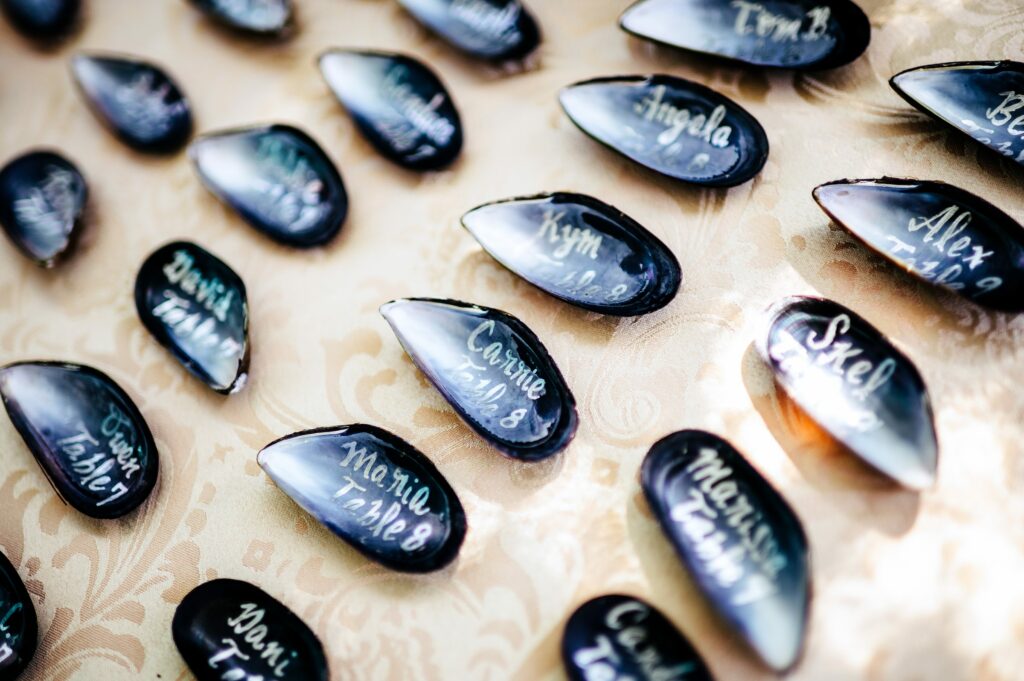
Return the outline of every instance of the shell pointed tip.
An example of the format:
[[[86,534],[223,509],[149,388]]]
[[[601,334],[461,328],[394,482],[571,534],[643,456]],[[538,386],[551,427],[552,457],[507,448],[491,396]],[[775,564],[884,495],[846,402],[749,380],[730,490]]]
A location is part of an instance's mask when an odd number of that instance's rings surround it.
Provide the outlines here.
[[[392,310],[403,302],[403,299],[394,299],[379,305],[378,311],[386,320],[390,321],[390,314]]]

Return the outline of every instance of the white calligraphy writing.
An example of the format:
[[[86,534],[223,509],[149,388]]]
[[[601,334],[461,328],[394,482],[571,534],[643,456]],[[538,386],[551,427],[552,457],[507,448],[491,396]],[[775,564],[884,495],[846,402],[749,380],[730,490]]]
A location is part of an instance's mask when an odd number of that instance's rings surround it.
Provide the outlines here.
[[[803,17],[790,18],[772,13],[759,3],[746,0],[733,0],[731,5],[739,11],[734,26],[735,31],[739,36],[752,34],[760,38],[768,38],[775,42],[816,41],[827,34],[831,9],[827,6],[812,7]],[[805,18],[810,22],[807,29],[801,33]]]
[[[646,681],[682,681],[698,670],[694,662],[685,662],[671,666],[666,666],[663,655],[650,640],[650,636],[643,624],[650,614],[650,609],[636,601],[629,601],[614,607],[606,615],[604,625],[615,634],[614,640],[638,666]],[[613,640],[604,634],[595,636],[595,646],[577,651],[573,656],[574,663],[583,669],[587,681],[631,681],[633,677],[618,676],[617,670],[621,665],[621,660],[613,644]]]
[[[787,561],[769,525],[732,478],[733,470],[725,466],[716,450],[712,448],[701,448],[698,457],[685,468],[693,485],[688,488],[690,498],[676,503],[669,512],[690,542],[705,571],[723,588],[733,590],[732,602],[737,605],[746,605],[776,593],[779,573],[786,567]],[[748,564],[756,569],[752,572],[747,569]]]
[[[407,527],[407,521],[400,517],[403,507],[417,516],[426,515],[429,511],[430,488],[425,485],[416,486],[418,477],[410,483],[410,473],[400,467],[377,461],[378,452],[372,451],[353,442],[346,442],[343,446],[347,451],[347,456],[338,464],[343,468],[350,469],[354,475],[361,473],[362,485],[350,476],[343,477],[347,483],[334,494],[335,499],[345,498],[342,508],[356,515],[362,511],[359,524],[370,529],[372,536],[380,538],[384,541],[398,541]],[[399,545],[403,550],[409,552],[422,548],[432,534],[431,523],[423,522],[418,524]],[[382,511],[385,501],[378,499],[368,500],[363,493],[367,492],[368,482],[394,497],[386,510]]]
[[[658,85],[640,102],[634,104],[634,110],[646,120],[663,124],[668,128],[657,137],[658,143],[662,145],[672,145],[684,131],[689,136],[702,140],[718,148],[724,148],[729,145],[732,127],[721,125],[726,115],[725,105],[716,106],[709,116],[701,112],[683,108],[679,108],[663,100],[667,88],[663,85]]]
[[[81,421],[77,425],[78,433],[57,440],[57,445],[70,463],[70,470],[79,476],[78,485],[91,492],[110,493],[108,497],[95,504],[101,507],[128,493],[128,487],[121,481],[114,481],[115,466],[119,468],[125,480],[131,480],[132,476],[141,471],[140,457],[143,453],[136,443],[137,438],[133,422],[112,402],[108,407],[108,414],[101,423],[100,434],[106,441],[103,447]]]

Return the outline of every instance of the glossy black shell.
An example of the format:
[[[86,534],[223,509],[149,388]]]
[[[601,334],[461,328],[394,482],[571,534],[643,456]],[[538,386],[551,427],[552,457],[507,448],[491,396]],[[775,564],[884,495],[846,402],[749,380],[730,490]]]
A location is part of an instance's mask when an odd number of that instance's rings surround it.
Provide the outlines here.
[[[240,32],[258,36],[278,36],[289,31],[292,27],[293,11],[291,0],[262,0],[257,3],[250,1],[244,3],[230,2],[223,0],[188,0],[189,4],[195,7],[221,25]]]
[[[847,64],[861,55],[870,43],[871,29],[869,19],[858,6],[849,0],[733,0],[640,0],[626,10],[618,22],[622,29],[638,37],[686,50],[715,56],[755,66],[810,70],[830,69]]]
[[[938,447],[928,391],[917,368],[873,326],[854,312],[830,300],[807,297],[794,297],[781,300],[769,311],[765,330],[756,340],[758,352],[772,370],[777,381],[796,404],[839,442],[872,466],[910,489],[926,489],[935,482],[938,458]]]
[[[553,296],[584,309],[615,316],[637,316],[661,309],[675,297],[683,280],[679,263],[666,246],[638,223],[617,209],[592,197],[568,192],[548,194],[488,203],[471,210],[462,217],[462,224],[489,254],[514,273]]]
[[[47,150],[33,150],[25,153],[7,163],[0,172],[0,224],[9,238],[24,255],[44,267],[52,267],[72,248],[81,228],[88,192],[86,181],[76,166],[60,154]]]
[[[22,34],[36,41],[47,42],[63,37],[72,29],[79,14],[81,0],[0,0],[0,7],[10,23]]]
[[[37,649],[38,637],[37,619],[33,603],[24,583],[13,565],[4,554],[0,551],[0,679],[7,681],[15,679],[20,675],[31,661]]]
[[[574,437],[578,422],[575,401],[555,363],[534,333],[519,320],[501,311],[456,301],[421,298],[395,300],[382,306],[380,311],[391,326],[406,352],[467,424],[494,447],[508,456],[525,461],[542,460],[565,448]]]
[[[367,557],[395,570],[420,573],[441,569],[453,561],[459,552],[466,532],[465,512],[454,490],[433,463],[415,447],[387,431],[375,426],[357,424],[298,432],[270,443],[259,452],[257,459],[261,467],[287,495],[335,534]]]
[[[945,183],[910,179],[881,178],[858,180],[841,180],[823,184],[814,190],[814,199],[834,221],[872,250],[920,279],[955,292],[979,304],[993,309],[1014,312],[1024,311],[1024,227],[1004,212],[985,200],[962,189]]]
[[[91,367],[55,362],[19,362],[0,368],[0,396],[12,422],[60,496],[78,511],[95,518],[106,519],[122,517],[144,502],[154,487],[158,473],[158,453],[147,423],[129,396],[108,376]]]
[[[329,677],[328,665],[321,642],[304,622],[282,603],[252,584],[234,579],[216,579],[201,584],[186,595],[175,611],[171,626],[173,640],[181,655],[198,681],[221,681],[225,679],[283,679],[299,681],[327,681]]]
[[[494,61],[520,60],[526,57],[536,49],[540,42],[540,30],[536,21],[520,0],[398,0],[401,5],[421,23],[455,47],[472,56]]]
[[[347,110],[361,133],[379,153],[393,162],[412,170],[438,170],[451,164],[460,153],[463,141],[462,125],[453,101],[439,78],[424,64],[409,56],[375,51],[332,50],[320,55],[319,64],[322,75],[336,97]]]
[[[160,247],[145,260],[136,277],[134,296],[137,311],[144,326],[193,375],[219,393],[230,394],[242,388],[246,382],[250,348],[248,340],[248,306],[245,284],[227,264],[192,242],[173,242]]]
[[[72,58],[71,65],[74,78],[89,107],[99,120],[127,145],[139,151],[160,154],[177,151],[185,145],[191,135],[193,127],[191,108],[186,96],[171,77],[158,66],[133,57],[108,54],[80,54]]]
[[[998,153],[1024,165],[1024,62],[1008,61],[955,62],[917,67],[902,72],[890,78],[890,84],[897,93],[917,109],[951,126]]]
[[[562,89],[559,96],[562,107],[572,122],[591,138],[652,171],[686,182],[703,186],[724,187],[734,186],[750,180],[764,167],[769,151],[768,139],[761,125],[751,114],[727,97],[698,83],[667,75],[605,77],[581,82]]]
[[[310,248],[328,243],[340,230],[348,211],[348,196],[337,168],[319,145],[303,131],[288,125],[276,124],[209,133],[196,139],[189,147],[189,153],[196,171],[205,186],[253,227],[282,244],[298,248]]]
[[[590,600],[580,606],[570,617],[564,629],[561,645],[563,663],[570,681],[592,681],[596,679],[632,679],[636,681],[712,681],[712,677],[700,656],[690,643],[660,611],[638,598],[621,595],[605,595]]]
[[[801,523],[782,496],[725,440],[704,431],[685,430],[670,435],[653,444],[641,467],[641,485],[650,508],[698,586],[715,609],[739,633],[768,666],[781,673],[795,666],[802,653],[806,633],[810,596],[810,570],[807,542]]]

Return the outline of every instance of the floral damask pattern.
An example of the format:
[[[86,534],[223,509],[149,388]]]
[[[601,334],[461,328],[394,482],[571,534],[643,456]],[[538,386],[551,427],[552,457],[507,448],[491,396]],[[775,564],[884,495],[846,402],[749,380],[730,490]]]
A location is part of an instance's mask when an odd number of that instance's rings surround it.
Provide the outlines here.
[[[840,70],[805,75],[738,68],[630,39],[615,26],[626,0],[532,1],[546,39],[530,69],[510,73],[463,58],[420,27],[389,0],[300,0],[296,38],[280,44],[256,44],[218,29],[182,1],[94,0],[81,30],[62,46],[42,52],[0,24],[0,157],[7,159],[28,146],[58,146],[81,167],[91,184],[89,222],[77,253],[56,271],[41,271],[3,243],[0,248],[0,361],[62,359],[96,365],[127,389],[150,423],[161,454],[161,480],[140,511],[114,523],[89,520],[60,503],[7,419],[0,418],[0,544],[30,588],[40,619],[40,650],[25,680],[191,679],[169,636],[172,610],[192,587],[215,576],[250,580],[290,606],[319,634],[337,680],[562,680],[557,644],[567,616],[585,598],[624,591],[653,601],[692,639],[719,680],[771,679],[717,621],[676,559],[640,496],[636,472],[649,445],[672,430],[703,427],[727,437],[787,496],[809,531],[815,588],[807,652],[792,680],[905,681],[920,679],[1010,681],[1024,668],[1024,391],[1024,318],[983,311],[900,274],[831,225],[809,197],[812,187],[828,180],[889,175],[941,180],[967,187],[1022,219],[1021,169],[911,110],[887,85],[888,76],[911,66],[957,59],[1024,59],[1024,17],[1019,0],[859,0],[873,22],[873,40],[865,56]],[[250,229],[201,188],[184,154],[152,159],[127,150],[98,126],[72,89],[65,63],[74,49],[102,49],[141,55],[167,66],[191,97],[199,131],[273,121],[298,124],[320,142],[342,171],[353,204],[340,237],[323,249],[303,253],[280,247]],[[751,347],[766,305],[786,294],[831,296],[877,325],[916,361],[931,389],[942,450],[937,488],[918,496],[895,488],[828,444],[818,429],[777,392]],[[436,575],[400,575],[370,563],[309,518],[271,484],[255,463],[255,452],[269,441],[298,429],[360,421],[388,428],[426,452],[451,481],[466,507],[470,529],[459,561]],[[560,457],[532,466],[500,457],[463,425],[405,355],[376,310],[381,303],[408,295],[454,297],[507,310],[530,324],[557,360],[580,405],[579,437]],[[674,250],[684,269],[684,290],[668,308],[640,319],[614,319],[570,308],[517,279],[484,254],[457,221],[462,212],[488,200],[555,190],[590,192],[636,218]],[[735,99],[762,121],[773,146],[767,166],[751,183],[727,191],[687,188],[637,168],[581,136],[559,110],[554,93],[568,83],[599,75],[660,72],[698,80]],[[188,238],[219,254],[246,280],[251,306],[252,382],[227,399],[210,393],[152,341],[136,317],[130,291],[137,267],[157,245]],[[463,157],[445,172],[417,176],[386,163],[362,140],[321,81],[313,57],[329,46],[403,49],[429,63],[441,74],[461,109],[467,137]]]

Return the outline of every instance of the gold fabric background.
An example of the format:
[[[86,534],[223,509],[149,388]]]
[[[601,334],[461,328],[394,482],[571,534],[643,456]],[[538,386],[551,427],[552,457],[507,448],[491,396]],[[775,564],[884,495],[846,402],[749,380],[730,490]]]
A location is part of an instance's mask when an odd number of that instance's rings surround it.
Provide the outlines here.
[[[0,250],[0,360],[59,359],[88,363],[110,374],[133,396],[154,432],[161,454],[161,481],[141,511],[116,522],[95,522],[61,504],[6,417],[0,419],[0,543],[34,594],[42,640],[26,679],[190,679],[169,635],[174,606],[192,586],[218,575],[250,580],[287,604],[315,630],[328,650],[334,679],[564,679],[557,648],[565,619],[584,599],[622,591],[651,599],[692,639],[720,680],[771,678],[704,604],[641,500],[636,471],[650,443],[684,426],[708,429],[727,437],[783,492],[803,520],[812,544],[814,595],[806,656],[791,678],[802,680],[1020,680],[1024,663],[1024,317],[989,313],[921,285],[882,262],[831,226],[809,196],[816,183],[846,177],[913,176],[964,185],[1020,218],[1022,169],[911,111],[886,84],[891,74],[912,66],[949,60],[1024,58],[1024,14],[1019,0],[860,0],[875,29],[869,52],[848,68],[812,75],[747,71],[629,39],[615,23],[627,0],[532,0],[546,37],[533,70],[511,75],[460,56],[411,20],[390,0],[298,0],[299,33],[289,43],[265,44],[227,35],[180,0],[89,0],[83,29],[55,51],[40,51],[0,23],[0,158],[39,144],[64,149],[91,181],[91,219],[76,255],[55,271],[41,271],[4,242]],[[309,253],[279,247],[241,222],[201,187],[184,153],[158,159],[131,152],[100,127],[72,87],[66,60],[78,48],[139,54],[165,65],[192,98],[198,131],[273,120],[298,124],[319,140],[340,168],[351,197],[351,212],[339,239]],[[941,449],[938,487],[921,495],[902,491],[824,443],[776,391],[750,347],[766,305],[793,293],[819,293],[849,305],[883,330],[916,361],[932,391]],[[406,577],[370,563],[318,525],[272,485],[255,463],[256,450],[297,429],[361,421],[387,427],[425,451],[453,483],[467,509],[470,529],[458,564],[436,575]],[[573,445],[549,462],[527,466],[502,458],[468,430],[405,356],[376,307],[407,294],[452,297],[505,309],[529,323],[556,358],[579,402],[581,426]],[[457,222],[463,211],[490,199],[562,189],[594,194],[636,218],[668,244],[684,266],[684,290],[666,310],[622,321],[577,310],[534,290],[488,258]],[[662,71],[698,80],[734,98],[763,121],[773,147],[767,166],[754,181],[730,190],[702,190],[658,178],[601,148],[573,128],[556,103],[559,87],[591,76]],[[191,377],[140,326],[131,293],[138,265],[159,244],[181,237],[195,240],[227,261],[248,284],[253,352],[250,384],[236,396],[220,398]],[[331,45],[406,50],[436,67],[460,107],[468,139],[462,158],[447,172],[417,176],[385,162],[361,139],[320,78],[314,56]]]

